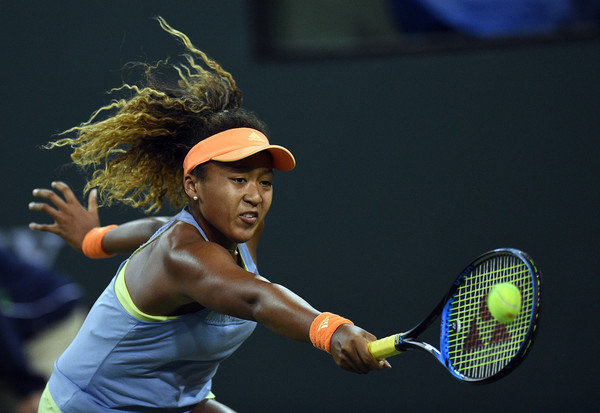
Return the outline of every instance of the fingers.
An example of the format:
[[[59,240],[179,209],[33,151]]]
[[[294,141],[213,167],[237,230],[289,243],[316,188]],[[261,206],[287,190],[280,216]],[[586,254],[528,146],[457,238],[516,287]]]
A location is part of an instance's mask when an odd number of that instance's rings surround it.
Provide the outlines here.
[[[32,191],[33,196],[40,198],[48,202],[30,202],[28,205],[29,210],[43,212],[50,216],[54,221],[53,225],[40,224],[33,222],[28,225],[32,230],[54,232],[60,235],[60,226],[73,221],[75,215],[83,208],[68,185],[63,182],[55,181],[51,183],[51,189],[41,188],[37,188]],[[97,215],[97,195],[94,190],[90,195],[89,203],[93,209],[93,214]],[[62,197],[56,192],[62,193]]]
[[[51,187],[56,190],[60,191],[63,195],[67,203],[77,203],[79,202],[71,189],[68,185],[61,181],[55,181],[51,183]]]
[[[360,374],[366,374],[372,370],[379,370],[381,367],[376,359],[374,359],[372,355],[368,352],[368,347],[365,353],[366,342],[364,346],[356,348],[356,357],[359,362],[357,367]]]
[[[91,191],[88,201],[89,210],[84,207],[78,200],[69,186],[62,182],[56,181],[51,184],[51,189],[33,189],[33,195],[40,198],[48,202],[32,202],[28,205],[30,210],[40,211],[45,213],[54,220],[54,224],[40,224],[33,222],[29,225],[31,229],[39,231],[45,231],[54,233],[60,236],[72,247],[77,251],[81,251],[81,246],[86,234],[93,228],[100,225],[98,213],[97,198],[97,190]]]
[[[93,188],[90,192],[88,199],[88,211],[92,213],[97,214],[98,209],[97,202],[97,189]]]
[[[377,339],[373,335],[355,326],[350,326],[346,325],[338,328],[335,346],[332,346],[332,354],[338,365],[346,370],[360,374],[365,374],[372,370],[379,370],[385,368],[391,368],[391,365],[385,360],[377,360],[370,352],[368,348],[368,343]]]
[[[385,359],[378,360],[369,352],[367,347],[368,357],[368,361],[371,367],[372,366],[374,370],[387,369],[391,369],[392,367],[390,363]]]
[[[57,219],[59,212],[58,210],[45,203],[34,202],[30,202],[28,205],[29,210],[45,212],[47,214],[55,220]],[[36,191],[38,190],[34,190],[34,196]]]
[[[369,340],[359,347],[357,349],[357,354],[361,361],[364,366],[368,369],[366,372],[373,370],[380,370],[384,368],[391,368],[390,363],[386,360],[377,360],[370,352],[368,348],[368,341],[373,341],[369,339]]]
[[[29,224],[29,228],[33,230],[49,232],[57,234],[60,233],[56,224],[49,225],[51,224],[40,224],[32,222],[30,223]]]
[[[37,188],[32,191],[33,196],[45,199],[53,203],[58,209],[63,209],[66,205],[66,203],[55,191],[43,188]]]
[[[43,212],[47,214],[56,221],[59,217],[61,209],[64,209],[67,205],[64,200],[53,191],[48,189],[43,189],[37,188],[32,191],[33,196],[45,199],[53,203],[57,208],[52,208],[49,204],[41,202],[31,202],[27,205],[30,210]],[[38,226],[38,224],[32,223],[34,225],[30,225],[30,228],[42,231],[48,231],[50,230],[49,226],[45,225]],[[51,185],[54,189],[57,185],[64,191],[65,186],[72,195],[73,195],[69,188],[66,184],[54,182]]]
[[[370,367],[370,369],[378,370],[384,368],[391,368],[391,364],[384,359],[380,360],[376,359],[370,352],[368,347],[368,343],[376,340],[377,338],[372,334],[368,332],[363,330],[362,335],[366,341],[365,340],[364,345],[365,346],[361,345],[358,350],[362,361]]]
[[[340,359],[340,367],[352,372],[360,374],[366,374],[373,370],[379,370],[383,368],[391,368],[391,365],[385,360],[376,360],[368,351],[365,353],[363,347],[355,347],[348,353],[343,355]]]
[[[344,369],[359,374],[365,374],[373,370],[389,369],[392,367],[387,360],[378,360],[373,356],[369,350],[368,343],[377,339],[374,335],[358,327],[354,326],[345,325],[338,328],[336,339],[335,347],[332,344],[332,354],[337,364]]]
[[[43,189],[37,188],[33,190],[33,196],[44,198],[54,203],[59,209],[63,207],[67,204],[78,204],[79,202],[75,195],[69,186],[63,182],[59,181],[55,181],[51,183],[51,188],[55,190]],[[55,191],[56,190],[58,191],[63,195],[64,199],[59,196]],[[95,202],[96,196],[94,193],[94,204]],[[90,196],[92,195],[90,192]]]

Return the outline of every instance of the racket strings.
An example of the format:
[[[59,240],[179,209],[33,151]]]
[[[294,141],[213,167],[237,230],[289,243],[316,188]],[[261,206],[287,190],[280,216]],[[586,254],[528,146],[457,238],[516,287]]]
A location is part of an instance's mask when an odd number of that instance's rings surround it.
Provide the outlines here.
[[[474,305],[478,305],[481,303],[476,303],[467,300],[469,298],[477,294],[485,294],[486,296],[489,291],[490,287],[487,286],[488,283],[486,281],[485,286],[481,286],[470,291],[462,292],[459,288],[459,293],[455,295],[455,305],[456,311],[468,311],[473,309],[469,308]],[[515,283],[517,286],[521,285],[529,280],[529,273],[527,269],[514,274],[516,275],[521,274],[524,276],[518,278],[514,278],[511,282]],[[522,295],[529,293],[530,298],[532,291],[522,291]],[[466,294],[471,294],[468,298]],[[464,301],[463,298],[467,298]]]
[[[471,378],[483,378],[492,376],[504,368],[517,353],[526,339],[531,321],[531,308],[534,297],[529,268],[521,259],[512,255],[497,255],[479,263],[463,281],[455,294],[450,316],[445,327],[448,332],[447,356],[452,368],[464,376]],[[511,324],[500,324],[492,317],[487,308],[487,296],[492,286],[504,282],[512,282],[522,291],[522,310]]]

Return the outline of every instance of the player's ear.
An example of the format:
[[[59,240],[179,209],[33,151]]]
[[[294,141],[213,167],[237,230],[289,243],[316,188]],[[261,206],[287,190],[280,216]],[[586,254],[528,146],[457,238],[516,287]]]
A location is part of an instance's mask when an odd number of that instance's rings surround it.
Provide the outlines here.
[[[200,196],[198,189],[198,182],[199,184],[198,178],[190,174],[184,174],[184,189],[187,195],[190,199],[197,200]]]

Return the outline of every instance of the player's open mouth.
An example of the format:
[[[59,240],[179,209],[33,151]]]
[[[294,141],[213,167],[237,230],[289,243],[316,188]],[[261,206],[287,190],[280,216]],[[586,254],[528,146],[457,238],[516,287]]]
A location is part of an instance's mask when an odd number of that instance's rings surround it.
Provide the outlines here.
[[[240,219],[244,222],[248,224],[253,224],[257,222],[258,218],[258,213],[254,212],[248,212],[240,215]]]

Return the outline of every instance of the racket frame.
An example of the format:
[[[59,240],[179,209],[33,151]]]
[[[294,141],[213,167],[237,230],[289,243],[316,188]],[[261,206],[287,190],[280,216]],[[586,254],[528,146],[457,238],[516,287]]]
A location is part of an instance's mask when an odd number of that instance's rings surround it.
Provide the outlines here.
[[[413,349],[417,349],[430,354],[452,373],[454,377],[462,381],[477,384],[491,383],[503,377],[515,369],[523,360],[528,353],[537,331],[541,306],[541,275],[530,256],[525,252],[512,248],[498,248],[480,255],[460,273],[449,289],[429,315],[418,324],[408,331],[390,336],[377,341],[387,340],[387,349],[378,350],[380,355],[386,354],[386,357]],[[423,332],[441,315],[443,320],[453,302],[453,298],[465,277],[469,276],[480,263],[497,255],[512,255],[518,257],[527,267],[529,272],[533,278],[532,283],[533,288],[530,320],[528,330],[522,343],[510,362],[499,371],[489,377],[481,378],[474,378],[465,376],[453,368],[449,359],[445,356],[443,351],[428,343],[416,340],[419,335]],[[442,344],[445,339],[444,335],[448,333],[440,327],[440,348],[444,348]],[[389,343],[393,342],[395,351],[389,349]]]

